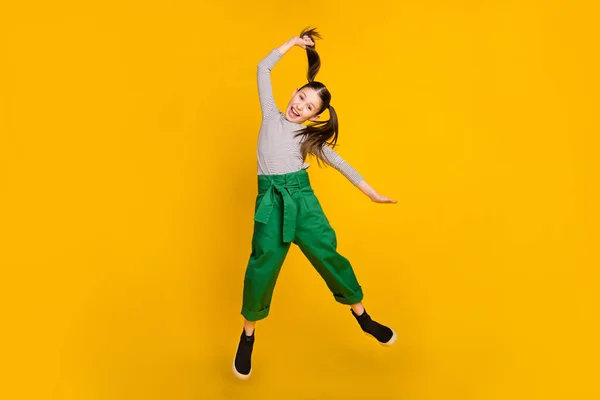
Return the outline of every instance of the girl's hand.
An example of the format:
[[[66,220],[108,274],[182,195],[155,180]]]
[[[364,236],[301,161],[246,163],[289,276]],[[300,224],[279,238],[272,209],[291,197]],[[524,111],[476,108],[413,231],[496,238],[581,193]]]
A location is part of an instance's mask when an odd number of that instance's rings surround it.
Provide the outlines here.
[[[308,46],[314,46],[315,44],[313,40],[307,35],[306,35],[301,38],[302,37],[295,36],[290,40],[292,44],[300,47],[304,49]]]
[[[357,187],[374,202],[381,203],[390,203],[394,204],[398,202],[385,196],[381,195],[374,189],[364,180],[360,181],[357,186]]]
[[[371,200],[374,202],[379,203],[390,203],[394,204],[397,203],[397,200],[394,200],[382,195],[378,194],[379,193],[375,193],[371,196]]]
[[[298,46],[304,49],[308,46],[314,46],[315,44],[313,40],[307,35],[302,36],[304,37],[295,36],[290,39],[276,49],[282,54],[284,54],[288,51],[295,46]]]

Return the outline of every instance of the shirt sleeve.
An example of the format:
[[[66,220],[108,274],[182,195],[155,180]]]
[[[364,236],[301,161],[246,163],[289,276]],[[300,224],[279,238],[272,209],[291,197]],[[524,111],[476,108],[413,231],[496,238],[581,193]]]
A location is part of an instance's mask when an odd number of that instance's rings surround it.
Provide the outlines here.
[[[279,111],[274,100],[272,89],[271,76],[271,71],[272,69],[282,57],[282,55],[277,49],[273,49],[266,57],[259,62],[257,70],[257,78],[259,98],[263,118],[269,118],[277,115]]]
[[[351,182],[355,185],[358,185],[362,180],[363,182],[363,177],[349,164],[338,154],[330,147],[326,145],[323,145],[323,152],[325,156],[324,162],[338,170],[344,176]]]

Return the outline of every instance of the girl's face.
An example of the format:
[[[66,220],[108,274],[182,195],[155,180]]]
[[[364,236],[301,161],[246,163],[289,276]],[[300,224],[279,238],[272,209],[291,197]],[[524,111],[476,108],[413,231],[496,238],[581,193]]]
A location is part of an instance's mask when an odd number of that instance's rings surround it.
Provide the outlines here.
[[[287,120],[294,123],[301,124],[307,120],[316,121],[320,115],[316,115],[322,105],[322,101],[317,93],[314,89],[306,87],[300,90],[296,89],[287,107],[285,115]]]

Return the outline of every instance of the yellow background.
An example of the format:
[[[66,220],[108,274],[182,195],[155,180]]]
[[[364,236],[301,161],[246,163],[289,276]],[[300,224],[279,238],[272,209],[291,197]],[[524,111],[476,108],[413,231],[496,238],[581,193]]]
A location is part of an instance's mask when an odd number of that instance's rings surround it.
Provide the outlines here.
[[[598,187],[598,10],[593,1],[476,1],[282,2],[163,1],[116,2],[5,2],[0,9],[0,88],[1,364],[0,399],[130,400],[175,399],[600,399],[598,384]],[[277,284],[271,316],[258,325],[252,380],[235,381],[230,369],[242,322],[239,314],[244,270],[249,254],[256,180],[256,140],[260,122],[255,65],[271,50],[308,25],[318,26],[325,39],[317,43],[324,64],[318,79],[329,85],[340,120],[340,154],[383,194],[400,200],[396,205],[375,205],[333,169],[309,168],[316,191],[339,237],[339,251],[351,260],[366,294],[365,304],[372,315],[399,332],[397,346],[386,350],[361,333],[347,308],[334,302],[323,282],[297,249],[293,247]],[[277,105],[284,108],[294,88],[305,82],[306,56],[296,47],[272,71]]]

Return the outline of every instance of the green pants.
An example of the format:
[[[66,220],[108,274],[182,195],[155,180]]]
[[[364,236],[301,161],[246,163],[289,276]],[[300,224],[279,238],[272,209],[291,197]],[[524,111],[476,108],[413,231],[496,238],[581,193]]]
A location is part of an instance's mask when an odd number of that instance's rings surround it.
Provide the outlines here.
[[[308,174],[305,170],[281,175],[258,176],[258,194],[256,199],[252,245],[252,250],[245,274],[243,295],[242,314],[248,321],[256,321],[264,318],[268,315],[275,285],[281,268],[292,243],[296,244],[321,276],[337,302],[348,305],[360,302],[363,297],[362,291],[349,261],[337,252],[336,234],[330,225],[311,187]]]

